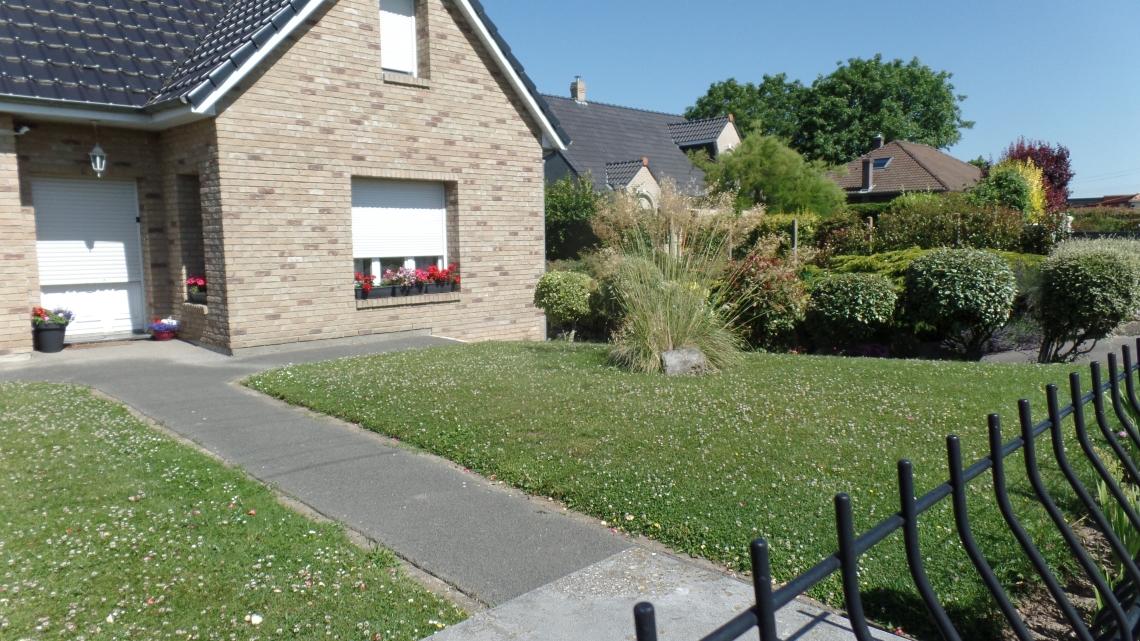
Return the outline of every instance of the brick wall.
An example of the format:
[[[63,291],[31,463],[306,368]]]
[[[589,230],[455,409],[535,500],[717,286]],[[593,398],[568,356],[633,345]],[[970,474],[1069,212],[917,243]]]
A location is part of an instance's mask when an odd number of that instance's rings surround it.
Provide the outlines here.
[[[168,213],[167,238],[172,262],[167,294],[176,318],[181,321],[180,338],[222,346],[228,346],[228,322],[225,300],[224,258],[225,252],[222,229],[216,132],[213,120],[204,120],[161,132],[164,191]],[[188,304],[186,300],[185,278],[193,274],[207,275],[209,300],[207,306]]]
[[[173,312],[169,296],[170,258],[168,248],[166,211],[161,170],[159,137],[155,133],[99,127],[98,142],[108,155],[107,167],[102,180],[134,180],[137,184],[142,243],[147,318],[158,316],[165,317]],[[34,204],[32,197],[31,180],[37,176],[96,179],[87,153],[96,145],[95,130],[89,125],[76,125],[42,122],[28,122],[32,130],[16,139],[19,171],[20,199],[26,214],[26,227],[34,240]],[[38,268],[33,261],[26,268],[30,277],[38,279]],[[38,282],[33,297],[39,301]]]
[[[532,304],[533,288],[543,269],[543,177],[539,130],[457,10],[447,0],[422,0],[418,12],[431,51],[420,59],[431,77],[397,84],[384,79],[379,58],[379,15],[373,0],[342,0],[312,20],[235,93],[216,118],[221,220],[225,242],[224,282],[231,348],[419,329],[464,339],[542,339],[545,321]],[[457,255],[463,274],[463,294],[459,303],[357,310],[352,292],[351,181],[353,175],[450,182],[449,199],[453,212],[449,253]],[[214,315],[214,277],[211,273],[210,317]]]
[[[34,220],[31,209],[22,207],[20,202],[16,139],[10,136],[0,136],[0,326],[0,360],[20,357],[32,351],[30,320],[30,309],[38,303],[38,271],[36,261]],[[0,114],[0,131],[12,131],[13,124],[10,116]]]

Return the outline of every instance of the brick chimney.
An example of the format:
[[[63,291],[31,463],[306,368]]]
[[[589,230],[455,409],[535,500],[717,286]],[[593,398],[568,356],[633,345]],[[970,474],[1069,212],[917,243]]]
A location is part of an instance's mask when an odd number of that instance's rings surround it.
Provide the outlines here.
[[[649,161],[648,157],[642,157],[642,164],[645,168],[649,166]]]
[[[884,145],[884,139],[882,134],[877,134],[872,140],[872,145],[871,149],[876,150],[882,148]]]
[[[586,83],[578,76],[571,86],[571,98],[580,103],[586,103]]]
[[[862,191],[869,192],[873,186],[874,160],[868,157],[864,157],[862,160]]]

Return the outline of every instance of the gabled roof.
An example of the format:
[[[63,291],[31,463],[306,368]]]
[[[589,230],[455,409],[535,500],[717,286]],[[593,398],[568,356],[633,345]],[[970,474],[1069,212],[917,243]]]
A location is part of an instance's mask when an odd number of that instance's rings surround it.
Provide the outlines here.
[[[611,188],[616,190],[627,187],[643,168],[647,168],[648,164],[642,159],[633,160],[606,164],[606,184]]]
[[[70,0],[16,0],[0,3],[0,22],[5,26],[0,32],[0,93],[25,97],[139,107],[146,105],[160,93],[167,80],[214,29],[226,11],[228,0],[156,0],[144,2],[125,0],[101,0],[89,3]]]
[[[980,168],[957,159],[937,149],[922,144],[898,140],[887,144],[847,164],[847,176],[829,175],[842,188],[850,192],[859,192],[862,188],[862,162],[864,158],[879,159],[892,158],[887,168],[874,171],[872,194],[899,193],[906,191],[965,191],[982,179],[982,172]]]
[[[712,142],[718,139],[726,127],[733,123],[731,118],[725,116],[709,119],[670,124],[669,128],[672,139],[675,144],[682,147]]]
[[[68,106],[147,108],[178,99],[203,114],[326,0],[7,0],[0,4],[0,22],[6,25],[0,33],[0,97],[63,102]],[[554,148],[564,148],[570,140],[477,0],[454,0]]]
[[[703,190],[704,172],[694,166],[684,152],[674,141],[670,131],[670,125],[689,123],[683,116],[642,110],[594,102],[582,103],[570,98],[543,95],[554,115],[560,120],[563,127],[573,135],[574,143],[561,154],[579,177],[591,172],[598,187],[602,187],[601,180],[608,175],[607,164],[630,162],[631,158],[648,157],[654,175],[658,180],[673,179],[684,192]]]

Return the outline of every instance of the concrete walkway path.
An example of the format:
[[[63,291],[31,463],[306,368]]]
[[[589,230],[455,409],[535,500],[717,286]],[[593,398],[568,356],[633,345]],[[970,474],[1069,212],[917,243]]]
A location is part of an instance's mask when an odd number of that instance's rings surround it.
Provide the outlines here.
[[[632,604],[647,597],[658,601],[659,628],[673,640],[698,639],[749,605],[750,585],[688,562],[633,547],[634,541],[574,515],[563,514],[551,504],[489,482],[442,459],[405,448],[367,431],[294,409],[243,388],[235,382],[270,368],[407,349],[444,348],[453,342],[425,335],[383,340],[365,339],[230,358],[180,342],[143,342],[69,350],[55,355],[35,354],[31,360],[0,364],[0,382],[17,380],[77,383],[104,392],[317,511],[392,549],[415,566],[459,589],[463,594],[489,606],[503,604],[439,635],[439,641],[477,641],[538,639],[632,639]],[[797,601],[781,612],[781,629],[799,641],[851,638],[844,619]]]

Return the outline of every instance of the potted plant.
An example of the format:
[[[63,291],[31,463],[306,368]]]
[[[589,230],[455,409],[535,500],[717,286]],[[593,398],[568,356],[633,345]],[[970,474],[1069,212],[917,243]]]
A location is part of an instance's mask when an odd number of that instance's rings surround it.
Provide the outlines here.
[[[427,292],[436,294],[450,292],[452,287],[451,282],[451,273],[449,269],[440,269],[433,265],[427,271],[429,284]]]
[[[374,286],[366,298],[372,299],[389,298],[396,295],[394,291],[396,288],[392,286],[392,284],[385,279],[381,278],[378,286]]]
[[[192,303],[205,305],[207,302],[207,281],[205,275],[191,275],[186,281],[188,291],[187,300]]]
[[[391,283],[395,289],[392,295],[397,295],[410,296],[422,293],[422,288],[417,277],[417,272],[422,273],[426,278],[426,273],[421,270],[411,270],[402,267],[397,270],[387,270],[384,275],[385,280]]]
[[[66,328],[74,318],[74,314],[70,311],[62,308],[58,308],[50,311],[39,306],[32,309],[33,336],[35,349],[45,353],[57,353],[63,350],[65,338]]]
[[[154,340],[159,341],[169,341],[174,339],[179,328],[178,321],[171,319],[162,319],[156,318],[147,326],[152,332]]]
[[[354,274],[355,296],[356,300],[363,300],[369,298],[369,294],[373,289],[376,276],[366,276],[359,272]]]
[[[460,278],[459,267],[456,265],[452,264],[448,266],[447,271],[449,273],[450,285],[450,291],[456,292],[460,291]]]
[[[427,292],[427,288],[430,281],[427,270],[415,269],[413,273],[415,280],[412,286],[417,294],[423,294]]]

